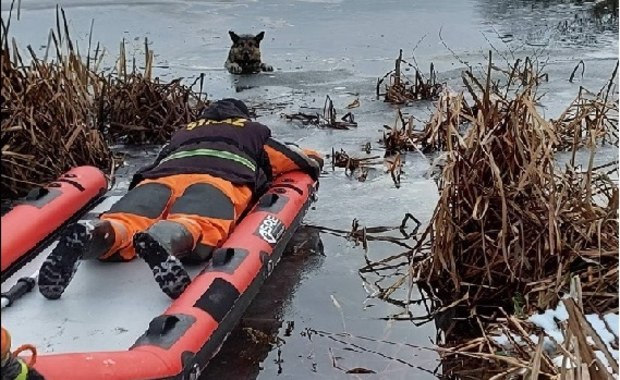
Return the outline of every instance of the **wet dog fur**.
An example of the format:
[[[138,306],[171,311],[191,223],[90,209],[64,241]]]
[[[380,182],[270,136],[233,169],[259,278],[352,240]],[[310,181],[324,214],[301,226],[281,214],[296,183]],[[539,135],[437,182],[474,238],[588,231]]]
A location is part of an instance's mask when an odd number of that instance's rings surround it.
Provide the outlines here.
[[[233,43],[230,49],[228,57],[225,64],[225,68],[232,74],[248,74],[257,73],[261,71],[273,72],[273,67],[262,62],[261,58],[260,43],[264,37],[264,30],[254,36],[249,34],[238,35],[232,31],[228,31]]]

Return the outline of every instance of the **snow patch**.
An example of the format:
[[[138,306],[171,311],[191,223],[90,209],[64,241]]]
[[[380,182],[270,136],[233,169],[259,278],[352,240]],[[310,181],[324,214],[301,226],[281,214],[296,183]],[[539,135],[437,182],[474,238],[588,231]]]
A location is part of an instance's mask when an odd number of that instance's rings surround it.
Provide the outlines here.
[[[537,326],[544,330],[545,335],[544,339],[543,348],[547,354],[557,353],[556,345],[564,343],[564,336],[558,324],[568,319],[568,313],[563,303],[561,303],[554,309],[548,309],[543,313],[530,316],[527,320]],[[585,315],[585,318],[607,347],[615,361],[619,361],[619,350],[613,347],[614,343],[618,341],[618,334],[620,318],[619,313],[607,313],[602,318],[596,314],[591,314]],[[504,348],[509,348],[514,341],[518,344],[523,344],[523,338],[511,333],[509,338],[505,333],[491,338],[494,342]],[[554,364],[558,367],[562,367],[563,363],[566,368],[574,367],[573,363],[562,355],[558,355],[552,358]],[[603,352],[599,351],[595,351],[595,355],[608,370],[611,374],[611,368]],[[529,338],[533,343],[538,344],[538,336],[530,334]],[[588,337],[588,342],[592,344],[594,343],[591,337]],[[618,375],[614,375],[614,378],[618,379]]]

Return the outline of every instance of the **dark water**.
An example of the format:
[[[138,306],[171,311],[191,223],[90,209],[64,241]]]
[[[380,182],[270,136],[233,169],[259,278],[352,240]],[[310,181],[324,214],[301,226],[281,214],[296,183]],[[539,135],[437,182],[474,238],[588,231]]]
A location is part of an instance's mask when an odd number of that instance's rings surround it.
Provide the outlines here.
[[[396,108],[374,98],[376,79],[391,69],[400,48],[408,61],[414,58],[423,69],[433,62],[439,71],[439,78],[456,91],[461,90],[460,73],[468,64],[481,71],[488,51],[493,49],[498,65],[530,54],[545,62],[550,81],[542,86],[542,111],[546,117],[555,117],[576,96],[580,85],[596,91],[606,83],[618,57],[618,21],[592,22],[587,9],[591,3],[548,1],[437,0],[433,1],[316,0],[298,1],[81,1],[60,1],[67,13],[73,35],[84,52],[91,19],[95,19],[93,39],[100,41],[109,52],[106,64],[112,67],[120,39],[126,39],[130,53],[140,60],[145,36],[150,41],[158,66],[156,74],[166,79],[182,77],[190,84],[201,72],[206,74],[205,88],[210,97],[236,96],[257,107],[260,121],[272,127],[275,136],[329,153],[333,147],[363,157],[361,146],[370,142],[373,148],[370,155],[383,155],[378,143],[383,125],[393,125]],[[437,331],[432,322],[419,327],[408,321],[385,320],[387,316],[403,313],[405,307],[373,299],[374,288],[365,285],[357,270],[365,264],[363,248],[345,239],[306,228],[297,235],[291,251],[283,260],[207,371],[203,378],[265,379],[350,378],[430,379],[439,364],[435,353],[414,346],[431,347]],[[319,201],[305,219],[308,224],[348,230],[355,217],[365,226],[397,225],[407,211],[425,223],[430,218],[437,198],[436,185],[426,176],[430,159],[415,152],[406,156],[401,188],[396,188],[380,163],[374,166],[365,183],[346,176],[342,170],[327,168],[321,179]],[[241,33],[266,31],[262,58],[276,68],[275,73],[235,78],[222,69],[229,45],[228,29]],[[322,107],[325,95],[330,95],[340,115],[344,107],[358,97],[362,106],[352,110],[360,126],[350,131],[324,130],[287,123],[279,113]],[[21,20],[10,25],[16,40],[43,51],[49,29],[54,24],[54,1],[22,1]],[[367,253],[372,260],[401,252],[403,248],[387,243],[371,243]],[[404,110],[424,121],[432,108],[432,103],[422,102]],[[567,80],[578,61],[585,62],[585,72],[572,83]],[[423,305],[411,305],[405,308],[417,317],[426,314]],[[346,374],[347,369],[366,368],[377,374]],[[603,149],[602,160],[617,156],[617,149]],[[2,2],[3,18],[8,7]],[[130,163],[141,159],[127,158]]]

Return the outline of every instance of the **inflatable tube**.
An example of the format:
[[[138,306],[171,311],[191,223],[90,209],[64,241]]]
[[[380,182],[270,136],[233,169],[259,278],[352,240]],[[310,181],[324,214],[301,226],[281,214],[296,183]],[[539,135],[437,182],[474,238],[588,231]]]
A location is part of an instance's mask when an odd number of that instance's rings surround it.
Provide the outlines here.
[[[35,189],[23,200],[1,218],[1,270],[3,279],[18,268],[20,262],[26,260],[29,255],[49,237],[77,214],[102,196],[107,189],[107,180],[103,172],[93,166],[81,166],[73,169],[64,174],[57,180],[42,188]]]
[[[307,175],[299,171],[282,175],[237,226],[223,246],[215,251],[212,259],[184,292],[163,314],[156,317],[151,321],[146,332],[126,351],[73,353],[65,354],[37,355],[35,367],[47,380],[63,379],[120,380],[157,379],[197,379],[238,321],[278,262],[283,250],[301,221],[314,197],[315,182]]]

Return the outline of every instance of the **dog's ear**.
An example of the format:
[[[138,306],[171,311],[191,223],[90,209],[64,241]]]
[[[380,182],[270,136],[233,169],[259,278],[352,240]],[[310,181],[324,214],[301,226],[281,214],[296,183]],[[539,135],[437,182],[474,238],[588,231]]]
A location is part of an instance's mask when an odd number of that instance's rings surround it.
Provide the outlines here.
[[[261,32],[257,34],[254,38],[258,44],[259,43],[260,43],[264,37],[265,32],[263,31],[261,31]]]
[[[231,30],[230,29],[229,34],[233,43],[237,43],[237,42],[240,38],[236,33]]]

